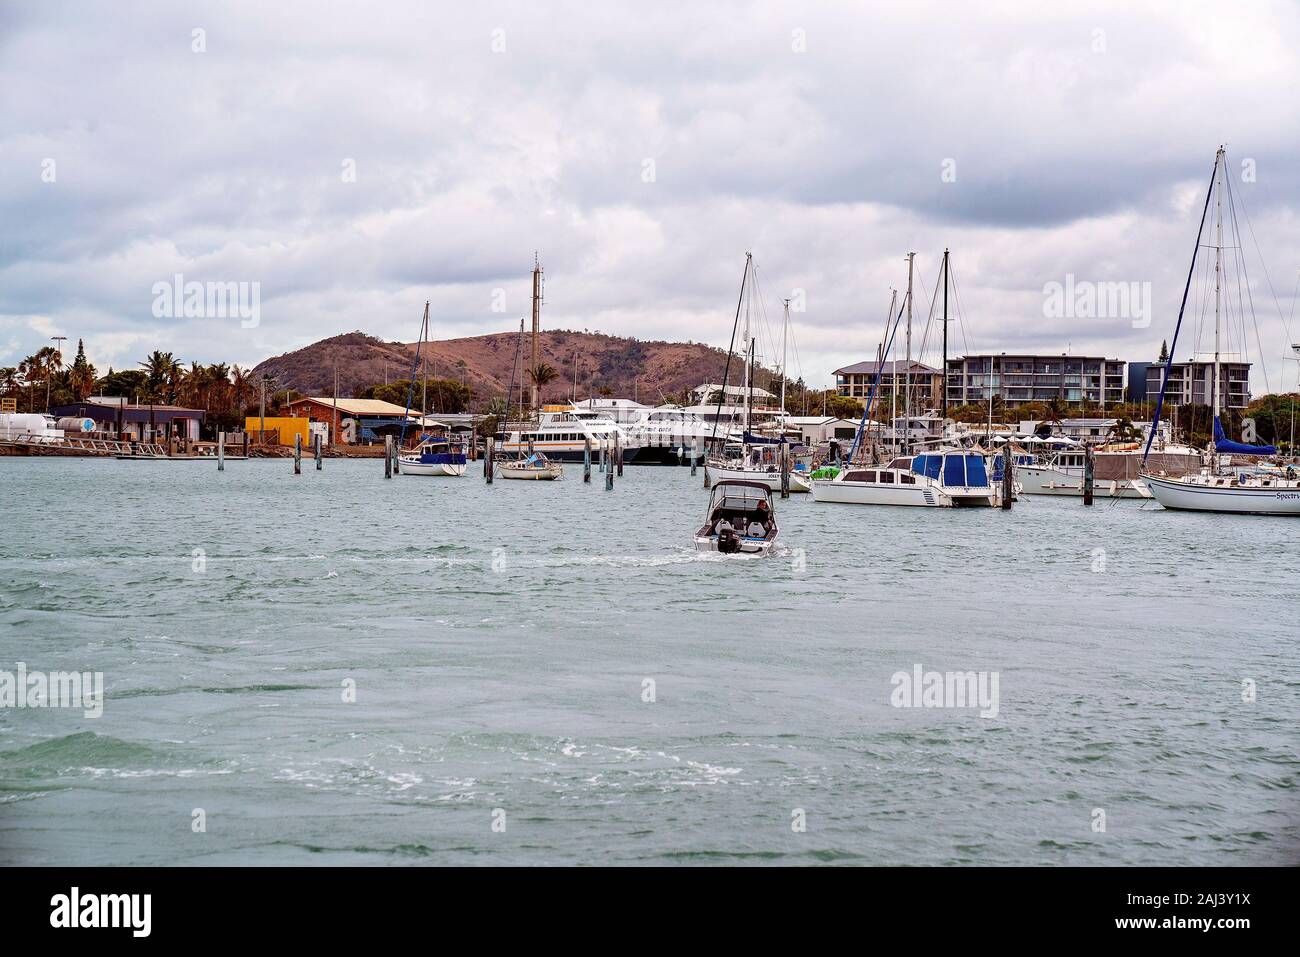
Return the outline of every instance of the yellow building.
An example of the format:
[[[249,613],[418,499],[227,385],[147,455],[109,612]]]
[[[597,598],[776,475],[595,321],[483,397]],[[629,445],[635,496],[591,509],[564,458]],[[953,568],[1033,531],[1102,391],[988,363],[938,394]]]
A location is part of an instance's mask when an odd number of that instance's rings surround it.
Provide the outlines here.
[[[274,430],[278,432],[280,445],[289,446],[294,445],[296,435],[301,435],[303,447],[308,449],[311,445],[309,418],[303,417],[270,417],[248,416],[245,421],[245,431],[255,433],[264,426],[268,433]]]

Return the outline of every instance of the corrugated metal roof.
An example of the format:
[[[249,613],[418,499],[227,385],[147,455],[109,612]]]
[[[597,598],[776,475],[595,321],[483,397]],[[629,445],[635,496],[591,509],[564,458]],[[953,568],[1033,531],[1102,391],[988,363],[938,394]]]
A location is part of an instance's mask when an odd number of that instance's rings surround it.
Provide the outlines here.
[[[382,400],[349,398],[315,397],[308,397],[294,400],[288,403],[291,407],[305,402],[310,402],[332,408],[337,404],[338,409],[351,415],[401,416],[406,414],[405,408]]]

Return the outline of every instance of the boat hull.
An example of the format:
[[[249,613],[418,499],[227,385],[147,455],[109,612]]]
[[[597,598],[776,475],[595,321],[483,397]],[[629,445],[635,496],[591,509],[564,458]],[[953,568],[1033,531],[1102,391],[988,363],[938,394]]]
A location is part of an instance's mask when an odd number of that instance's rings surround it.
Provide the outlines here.
[[[1014,468],[1014,477],[1023,487],[1023,493],[1029,495],[1053,495],[1083,497],[1083,478],[1049,467],[1020,465]],[[1094,480],[1094,495],[1099,498],[1147,499],[1152,497],[1141,479],[1125,480]]]
[[[553,481],[562,477],[563,469],[558,464],[552,463],[548,468],[532,468],[508,465],[497,463],[494,468],[499,477],[510,480]]]
[[[406,475],[442,477],[462,477],[466,472],[468,464],[463,462],[457,463],[451,462],[433,463],[421,462],[414,460],[399,459],[398,473]]]
[[[773,491],[781,491],[781,475],[779,471],[754,470],[708,465],[706,470],[710,483],[721,481],[736,481],[757,482],[765,485]],[[811,491],[811,481],[804,475],[799,472],[791,471],[788,485],[790,493],[806,493]]]
[[[840,481],[820,479],[811,482],[811,490],[814,501],[827,503],[916,507],[954,507],[953,499],[935,486],[923,484],[909,485]]]
[[[735,552],[725,553],[731,555],[770,555],[775,547],[775,535],[764,539],[741,537],[739,549]],[[717,545],[717,536],[697,534],[694,539],[696,550],[703,553],[719,553]]]
[[[1143,474],[1142,479],[1150,487],[1153,497],[1166,509],[1240,514],[1300,516],[1300,487],[1272,488],[1253,486],[1207,486]]]

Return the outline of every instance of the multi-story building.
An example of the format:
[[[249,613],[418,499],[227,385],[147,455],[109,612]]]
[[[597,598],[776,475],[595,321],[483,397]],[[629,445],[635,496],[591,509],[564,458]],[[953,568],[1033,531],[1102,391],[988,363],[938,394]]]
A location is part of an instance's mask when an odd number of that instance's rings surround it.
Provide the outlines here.
[[[882,363],[875,361],[865,361],[835,370],[837,392],[840,396],[865,399],[869,394],[879,372],[880,378],[879,392],[882,396],[892,394],[902,396],[910,382],[914,400],[927,407],[936,407],[941,403],[942,389],[942,377],[940,370],[916,361],[909,363],[905,360],[890,360]]]
[[[1058,398],[1071,407],[1081,407],[1090,402],[1105,406],[1125,402],[1125,362],[1099,357],[1062,355],[1056,356],[1004,353],[999,355],[971,355],[948,359],[946,385],[949,406],[986,402],[992,397],[999,397],[1011,408],[1032,402],[1047,402]]]
[[[1214,363],[1212,357],[1201,356],[1190,361],[1174,362],[1170,368],[1170,376],[1165,399],[1166,405],[1209,405],[1211,401]],[[1222,407],[1229,409],[1245,409],[1250,403],[1249,373],[1251,362],[1220,361],[1219,393]],[[1146,399],[1153,402],[1158,398],[1165,367],[1163,363],[1152,363],[1146,370]]]

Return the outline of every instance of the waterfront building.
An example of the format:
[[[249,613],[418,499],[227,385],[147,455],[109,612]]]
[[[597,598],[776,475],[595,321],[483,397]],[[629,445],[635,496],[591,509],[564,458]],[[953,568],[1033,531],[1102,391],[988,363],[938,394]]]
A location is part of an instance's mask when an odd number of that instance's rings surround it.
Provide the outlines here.
[[[95,431],[117,439],[141,442],[165,442],[171,439],[192,442],[199,440],[201,427],[205,417],[205,410],[163,404],[131,403],[124,397],[108,396],[90,396],[84,401],[51,407],[50,414],[57,419],[68,417],[89,418],[95,422]]]
[[[927,408],[937,408],[942,402],[942,377],[940,370],[914,360],[910,364],[905,360],[888,360],[882,363],[877,361],[864,361],[835,370],[836,390],[840,396],[863,399],[868,397],[878,372],[880,376],[879,392],[883,395],[893,394],[901,396],[910,382],[914,403]]]
[[[1125,402],[1125,362],[1093,356],[1014,354],[1003,353],[999,355],[969,355],[949,359],[947,363],[946,387],[949,406],[986,402],[995,396],[1010,408],[1032,402],[1046,402],[1059,398],[1070,407],[1082,407],[1087,403],[1096,403],[1102,407]]]
[[[292,415],[328,424],[329,443],[352,444],[382,442],[384,433],[400,428],[407,415],[406,408],[382,400],[322,397],[301,397],[286,404]]]
[[[788,428],[799,430],[801,444],[811,447],[826,443],[833,439],[842,442],[852,442],[859,425],[858,421],[826,416],[788,416],[784,421]],[[869,423],[875,428],[879,423]]]
[[[1166,407],[1191,404],[1209,405],[1211,398],[1214,361],[1212,356],[1203,355],[1186,362],[1174,362],[1170,369],[1170,376],[1165,398]],[[1223,409],[1245,409],[1250,403],[1249,374],[1251,363],[1240,361],[1236,355],[1229,357],[1221,356],[1219,393]],[[1152,402],[1158,398],[1165,367],[1163,363],[1148,364],[1145,374],[1145,399]]]

